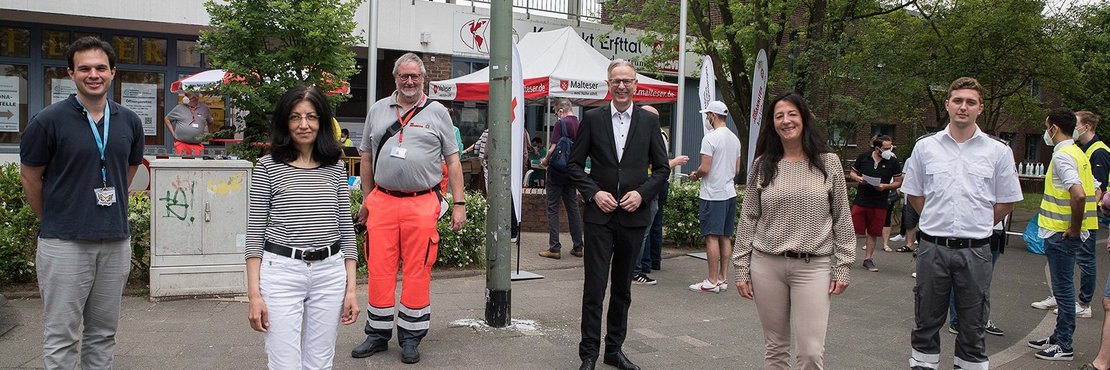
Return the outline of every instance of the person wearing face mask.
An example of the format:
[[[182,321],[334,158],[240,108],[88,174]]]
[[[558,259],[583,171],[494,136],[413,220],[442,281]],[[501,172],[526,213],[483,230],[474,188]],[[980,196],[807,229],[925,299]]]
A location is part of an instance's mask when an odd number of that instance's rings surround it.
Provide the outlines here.
[[[704,179],[700,182],[699,199],[699,222],[702,236],[705,240],[707,253],[708,271],[706,279],[688,286],[691,291],[717,293],[728,288],[726,276],[732,249],[730,238],[734,231],[737,200],[734,180],[740,169],[741,143],[734,133],[728,128],[725,119],[728,114],[728,110],[724,103],[719,101],[712,101],[703,109],[698,111],[706,116],[706,126],[709,130],[701,143],[701,161],[699,167],[688,176],[692,180]]]
[[[1077,252],[1087,240],[1095,236],[1089,231],[1097,228],[1095,197],[1095,182],[1091,169],[1090,161],[1079,146],[1074,145],[1071,134],[1076,129],[1076,114],[1067,108],[1051,109],[1045,121],[1046,128],[1044,138],[1046,144],[1054,147],[1052,158],[1046,174],[1045,188],[1039,214],[1039,237],[1044,238],[1045,254],[1049,266],[1053,295],[1059,307],[1065,308],[1058,312],[1055,330],[1051,336],[1044,339],[1029,341],[1027,346],[1039,350],[1035,357],[1046,360],[1072,360],[1074,351],[1072,341],[1075,328],[1075,297],[1073,276]]]
[[[892,137],[885,135],[879,135],[873,140],[871,150],[860,154],[853,166],[850,177],[859,184],[851,210],[854,229],[857,236],[864,238],[865,255],[862,267],[873,272],[879,271],[872,259],[875,246],[882,236],[882,231],[887,215],[889,203],[889,193],[900,187],[902,182],[902,165],[894,155]],[[892,251],[888,246],[883,249],[888,252]]]
[[[1096,199],[1101,199],[1101,195],[1106,189],[1108,178],[1108,169],[1110,169],[1110,148],[1100,140],[1094,131],[1099,122],[1099,117],[1088,111],[1076,112],[1077,124],[1072,136],[1079,148],[1084,151],[1091,164],[1091,171],[1096,183],[1095,193]],[[1096,280],[1095,236],[1085,240],[1076,253],[1076,261],[1080,271],[1080,285],[1077,304],[1075,309],[1077,318],[1088,318],[1092,317],[1090,304],[1093,298]],[[1031,303],[1032,307],[1045,310],[1052,309],[1058,313],[1057,302],[1051,293],[1045,300]],[[1051,274],[1046,266],[1046,279],[1048,286],[1052,287]],[[1106,224],[1106,217],[1098,216],[1101,223]],[[1097,227],[1089,230],[1092,236],[1097,232]]]
[[[213,120],[208,106],[200,101],[198,94],[194,92],[185,92],[180,104],[175,107],[165,116],[164,121],[167,130],[174,139],[174,147],[177,155],[202,155],[204,148],[201,138],[209,132],[208,126]]]

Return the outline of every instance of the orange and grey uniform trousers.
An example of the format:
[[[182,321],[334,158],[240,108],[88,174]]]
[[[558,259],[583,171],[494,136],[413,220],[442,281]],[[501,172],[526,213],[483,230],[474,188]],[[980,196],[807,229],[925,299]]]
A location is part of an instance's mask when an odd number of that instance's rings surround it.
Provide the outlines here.
[[[369,337],[375,337],[384,342],[391,339],[394,325],[395,297],[398,267],[402,266],[402,290],[396,323],[399,343],[419,342],[426,334],[430,325],[430,290],[431,269],[436,260],[439,238],[436,225],[441,204],[435,191],[430,191],[416,195],[412,193],[404,194],[376,188],[366,200],[369,213],[367,222],[366,255],[368,270],[368,320],[364,330]]]

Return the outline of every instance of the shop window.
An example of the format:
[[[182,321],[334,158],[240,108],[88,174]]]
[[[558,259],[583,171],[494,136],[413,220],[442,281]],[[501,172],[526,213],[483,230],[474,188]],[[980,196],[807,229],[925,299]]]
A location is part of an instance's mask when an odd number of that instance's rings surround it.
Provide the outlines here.
[[[117,64],[139,64],[139,41],[138,37],[128,36],[113,36],[112,39],[111,44],[115,50],[117,58]]]
[[[65,100],[72,94],[76,93],[76,87],[74,83],[70,78],[68,74],[67,67],[44,67],[44,90],[43,105],[45,106]]]
[[[57,59],[64,60],[67,47],[71,44],[70,35],[68,31],[43,31],[42,52],[42,57],[48,59]]]
[[[142,39],[142,48],[143,52],[142,63],[148,65],[157,65],[162,66],[166,65],[167,51],[167,40],[165,39],[144,37]]]
[[[181,67],[202,67],[201,60],[201,54],[196,49],[196,41],[176,40],[177,65]]]
[[[104,40],[104,36],[100,33],[94,32],[75,32],[73,33],[74,37],[74,41],[75,40],[86,37],[95,37],[99,39]]]
[[[164,90],[165,82],[163,73],[127,71],[119,70],[116,74],[113,84],[113,100],[127,107],[138,115],[143,126],[146,145],[163,145],[162,136],[164,128],[162,122],[164,115]]]
[[[20,134],[25,129],[29,119],[28,104],[28,87],[27,83],[28,73],[28,67],[24,65],[0,64],[0,143],[18,143]]]
[[[0,56],[9,57],[21,57],[25,58],[30,57],[30,30],[22,28],[0,27]]]
[[[1039,149],[1043,145],[1042,134],[1025,134],[1025,139],[1024,162],[1040,162],[1039,155]]]

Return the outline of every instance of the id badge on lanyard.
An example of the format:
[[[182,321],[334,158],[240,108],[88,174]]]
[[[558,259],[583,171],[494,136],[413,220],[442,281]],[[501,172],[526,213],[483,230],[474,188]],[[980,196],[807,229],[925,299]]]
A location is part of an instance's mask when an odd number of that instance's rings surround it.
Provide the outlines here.
[[[425,101],[422,99],[418,104],[411,109],[405,117],[403,117],[399,108],[396,112],[401,128],[398,137],[398,145],[390,149],[390,156],[395,158],[402,159],[406,159],[407,149],[401,147],[403,142],[404,134],[404,129],[415,115],[417,109],[416,108],[423,105]]]
[[[102,180],[102,187],[94,188],[94,197],[97,205],[106,207],[111,206],[116,203],[116,191],[114,187],[108,186],[106,174],[106,148],[108,141],[110,126],[110,104],[106,103],[104,110],[104,125],[105,127],[103,137],[97,129],[96,124],[88,110],[82,105],[83,111],[88,121],[100,155],[100,169]],[[79,105],[81,100],[78,100]]]

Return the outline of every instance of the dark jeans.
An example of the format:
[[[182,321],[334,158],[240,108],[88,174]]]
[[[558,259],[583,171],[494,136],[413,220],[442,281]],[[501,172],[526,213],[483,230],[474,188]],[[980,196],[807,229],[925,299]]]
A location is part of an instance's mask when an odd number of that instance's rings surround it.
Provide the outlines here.
[[[655,203],[656,209],[655,216],[652,224],[645,233],[644,245],[642,249],[639,263],[635,266],[634,273],[647,273],[652,271],[661,269],[661,259],[662,243],[663,211],[669,190],[669,182],[665,182],[663,187],[656,199]]]
[[[1076,313],[1074,308],[1075,304],[1074,282],[1073,277],[1076,260],[1076,254],[1078,249],[1082,248],[1083,242],[1079,239],[1066,239],[1062,237],[1063,233],[1057,233],[1044,240],[1045,250],[1052,282],[1052,290],[1058,306],[1058,311],[1055,330],[1052,335],[1054,342],[1060,345],[1064,350],[1072,350],[1072,338],[1075,328]]]
[[[565,205],[570,232],[574,250],[581,251],[583,247],[583,229],[581,214],[578,207],[575,187],[569,183],[569,178],[551,171],[547,171],[547,178],[545,183],[546,203],[549,237],[549,252],[561,252],[559,220],[559,206],[561,202]]]
[[[1096,251],[1095,247],[1096,235],[1097,230],[1089,230],[1089,236],[1087,240],[1082,242],[1075,255],[1076,263],[1079,267],[1080,271],[1080,286],[1078,300],[1082,305],[1089,305],[1093,298],[1096,283]]]

